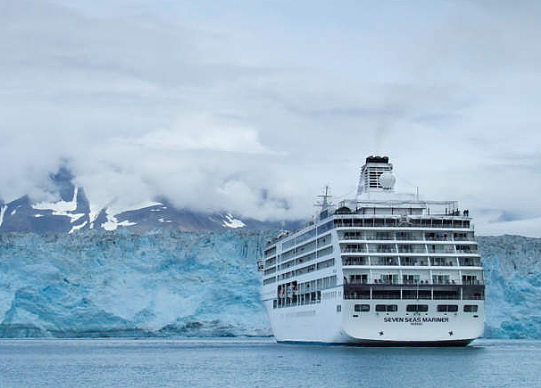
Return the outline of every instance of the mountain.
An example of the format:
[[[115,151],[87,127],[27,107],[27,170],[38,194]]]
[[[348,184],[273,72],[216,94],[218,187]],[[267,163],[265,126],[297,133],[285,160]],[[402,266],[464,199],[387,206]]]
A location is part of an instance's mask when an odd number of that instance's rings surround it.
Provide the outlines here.
[[[206,213],[193,211],[189,209],[179,209],[166,200],[150,201],[135,208],[114,213],[108,208],[103,208],[96,214],[92,214],[90,203],[83,188],[78,187],[73,184],[74,177],[69,170],[62,168],[58,173],[50,176],[51,182],[57,189],[59,200],[55,202],[49,202],[33,203],[27,195],[8,203],[0,202],[0,233],[26,233],[31,232],[40,234],[47,233],[71,233],[82,230],[92,230],[112,231],[122,226],[138,233],[142,233],[157,229],[192,231],[216,231],[232,229],[239,229],[255,231],[262,230],[277,230],[282,228],[293,230],[300,226],[302,222],[266,222],[240,216],[227,212]]]
[[[271,331],[259,296],[260,278],[255,261],[267,241],[275,232],[251,232],[240,229],[217,232],[186,232],[163,230],[140,234],[131,233],[126,227],[117,231],[104,233],[90,230],[72,234],[0,234],[0,337],[38,337],[243,336],[270,335]],[[486,270],[486,337],[541,339],[541,240],[517,236],[479,237],[479,245]]]

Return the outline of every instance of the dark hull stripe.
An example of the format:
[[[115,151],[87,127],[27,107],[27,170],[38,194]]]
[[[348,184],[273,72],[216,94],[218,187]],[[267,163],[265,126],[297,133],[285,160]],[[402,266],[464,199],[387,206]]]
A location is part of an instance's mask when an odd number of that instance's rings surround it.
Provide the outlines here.
[[[331,343],[325,342],[297,341],[277,341],[278,343],[283,344],[313,345],[318,345],[322,346],[329,345],[338,345],[368,347],[462,347],[467,345],[475,339],[464,339],[462,340],[454,340],[432,341],[391,341],[369,340],[358,340],[354,342]]]

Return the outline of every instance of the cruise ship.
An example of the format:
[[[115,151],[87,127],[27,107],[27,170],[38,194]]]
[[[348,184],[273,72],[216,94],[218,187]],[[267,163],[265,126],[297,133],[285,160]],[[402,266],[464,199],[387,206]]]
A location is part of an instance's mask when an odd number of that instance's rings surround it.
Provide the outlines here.
[[[456,201],[420,201],[418,193],[412,194],[394,192],[395,178],[389,157],[369,156],[361,170],[356,199],[342,201],[336,206],[332,205],[327,192],[322,196],[321,207],[314,219],[296,231],[280,233],[274,240],[268,241],[257,267],[263,273],[261,295],[277,342],[340,344],[367,346],[464,346],[482,335],[484,326],[484,280],[482,263],[474,236],[474,228],[468,210],[460,210]]]

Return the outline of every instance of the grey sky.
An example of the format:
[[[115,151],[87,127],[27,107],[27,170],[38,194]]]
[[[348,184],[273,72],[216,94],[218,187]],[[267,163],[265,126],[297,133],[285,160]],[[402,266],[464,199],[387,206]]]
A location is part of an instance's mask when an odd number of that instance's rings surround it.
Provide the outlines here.
[[[330,184],[336,197],[354,193],[360,166],[368,154],[389,154],[397,172],[399,187],[412,191],[417,184],[428,199],[457,199],[475,216],[478,233],[541,235],[541,135],[539,131],[541,92],[540,6],[538,2],[456,1],[325,1],[131,1],[3,0],[0,4],[0,156],[0,198],[8,201],[27,193],[40,200],[51,196],[46,176],[65,162],[77,175],[78,183],[83,186],[95,207],[104,206],[116,198],[115,207],[128,207],[162,194],[178,205],[204,210],[227,210],[260,218],[308,218],[313,211],[312,202],[325,184]]]

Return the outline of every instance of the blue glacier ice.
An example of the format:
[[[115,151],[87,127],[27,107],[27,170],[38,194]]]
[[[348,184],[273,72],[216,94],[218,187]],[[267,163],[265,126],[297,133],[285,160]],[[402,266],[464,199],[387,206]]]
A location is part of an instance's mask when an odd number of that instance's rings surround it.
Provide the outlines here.
[[[0,236],[0,337],[82,337],[127,336],[131,337],[154,336],[258,336],[271,334],[267,319],[259,298],[259,276],[256,269],[256,260],[266,240],[275,233],[234,231],[220,232],[186,232],[164,231],[139,235],[121,230],[111,233],[84,231],[72,234],[5,234]],[[541,240],[515,236],[479,237],[480,249],[485,262],[487,283],[487,311],[486,336],[501,338],[541,338]]]
[[[485,336],[491,338],[518,338],[541,339],[541,239],[505,235],[496,237],[478,237],[480,252],[484,262],[486,285],[486,315]]]

